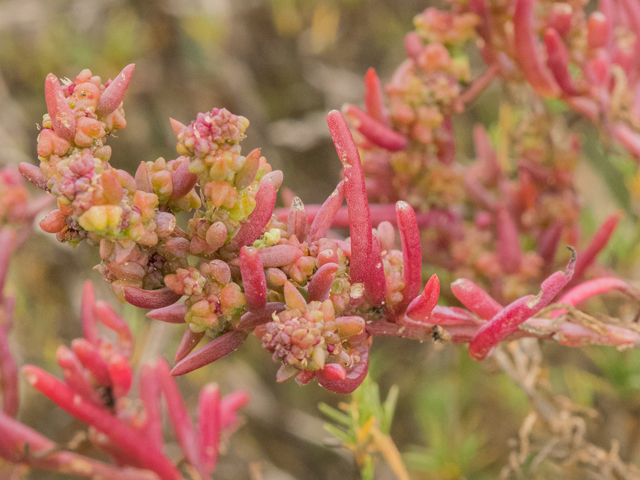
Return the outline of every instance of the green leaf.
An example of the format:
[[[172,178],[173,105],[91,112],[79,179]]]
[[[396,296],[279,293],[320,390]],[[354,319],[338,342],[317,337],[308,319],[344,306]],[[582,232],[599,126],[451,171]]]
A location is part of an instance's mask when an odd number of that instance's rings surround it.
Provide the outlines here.
[[[354,435],[348,433],[331,424],[326,423],[322,426],[327,432],[333,435],[341,440],[346,444],[356,444],[357,440]]]
[[[361,470],[361,474],[362,480],[374,480],[374,466],[373,459],[371,455],[366,455],[364,464]]]
[[[383,414],[381,420],[381,431],[385,434],[389,434],[395,411],[399,394],[399,388],[397,385],[393,385],[388,392],[387,397],[384,403],[383,408]]]
[[[353,422],[351,417],[344,413],[334,408],[323,402],[318,404],[318,407],[321,412],[335,422],[340,423],[346,426],[351,426]]]

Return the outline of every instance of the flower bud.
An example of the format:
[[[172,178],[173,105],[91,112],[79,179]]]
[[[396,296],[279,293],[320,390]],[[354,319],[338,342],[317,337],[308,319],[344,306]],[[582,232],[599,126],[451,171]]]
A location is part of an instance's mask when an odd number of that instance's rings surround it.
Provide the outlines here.
[[[285,302],[288,310],[298,310],[303,313],[307,311],[307,305],[305,300],[301,293],[297,289],[290,281],[286,281],[284,285],[284,290]]]
[[[212,182],[208,182],[204,188],[205,197],[212,202],[215,207],[219,207],[223,206],[229,209],[233,207],[238,197],[238,192],[229,183],[222,181],[216,181]]]
[[[267,268],[265,271],[265,275],[268,288],[273,289],[278,288],[283,286],[287,280],[286,274],[281,270],[277,268]]]
[[[190,253],[190,244],[189,240],[181,237],[171,238],[166,241],[165,246],[167,252],[179,258],[186,258]]]
[[[169,198],[173,190],[172,175],[168,170],[161,170],[156,172],[151,175],[151,183],[154,193],[161,199],[165,200]]]
[[[197,183],[197,175],[189,172],[189,163],[188,159],[181,157],[183,160],[174,172],[172,178],[173,190],[171,194],[171,198],[175,199],[183,197],[189,193]]]
[[[196,255],[204,252],[208,250],[209,246],[206,241],[199,236],[198,235],[194,235],[191,241],[190,246],[190,252]]]
[[[48,129],[43,129],[38,137],[37,153],[40,158],[49,158],[51,155],[62,156],[70,149],[70,143],[56,134],[54,130]]]
[[[333,363],[325,366],[322,370],[323,374],[326,379],[335,381],[338,380],[344,380],[346,377],[346,371],[344,367],[339,364]]]
[[[63,214],[60,210],[57,209],[50,212],[39,224],[42,229],[43,230],[48,233],[57,233],[61,231],[66,225],[66,220],[67,216]]]
[[[152,188],[150,176],[148,167],[145,162],[141,162],[137,170],[136,169],[135,180],[137,189],[143,192],[148,193],[152,193],[153,189]]]
[[[312,276],[314,270],[315,264],[315,260],[313,257],[305,256],[298,259],[293,265],[290,270],[289,274],[292,280],[300,284],[305,284],[308,279]]]
[[[103,231],[109,226],[117,226],[121,220],[122,214],[122,208],[118,206],[108,205],[104,205],[100,206],[93,206],[87,211],[79,217],[78,222],[86,231]]]
[[[127,262],[123,264],[119,264],[115,262],[111,262],[108,267],[109,273],[116,277],[117,279],[132,282],[140,282],[144,277],[146,272],[142,266],[134,262]]]
[[[117,177],[113,170],[102,172],[101,179],[104,196],[108,203],[114,205],[118,205],[122,199],[124,195],[124,190]]]
[[[147,222],[155,217],[155,210],[158,205],[158,199],[157,195],[138,190],[134,195],[133,204],[139,208],[141,213],[141,218],[143,222]]]
[[[227,229],[223,222],[216,222],[209,227],[206,233],[206,242],[213,251],[217,251],[221,247],[223,246],[226,241],[227,237]]]
[[[238,190],[242,190],[246,188],[254,181],[260,165],[260,149],[255,149],[247,156],[243,165],[236,174],[235,181],[235,186]]]
[[[347,338],[353,336],[358,335],[364,332],[365,322],[363,318],[355,316],[349,316],[347,317],[340,317],[335,320],[341,338]]]
[[[84,82],[75,85],[72,96],[74,104],[74,109],[77,111],[87,111],[94,112],[100,95],[100,90],[98,86],[90,82]]]
[[[94,140],[104,137],[106,133],[101,123],[97,120],[87,117],[79,117],[77,120],[77,126],[74,139],[73,140],[76,145],[81,146],[89,146],[93,145]]]
[[[230,283],[221,291],[220,296],[222,311],[224,315],[230,317],[236,315],[241,312],[246,304],[246,300],[238,285],[234,283]]]
[[[155,218],[156,228],[156,232],[159,237],[166,237],[172,234],[175,229],[176,225],[176,219],[174,215],[168,212],[157,212]]]
[[[229,267],[227,263],[221,260],[215,259],[208,263],[209,273],[214,280],[222,285],[225,285],[231,282],[231,272]]]

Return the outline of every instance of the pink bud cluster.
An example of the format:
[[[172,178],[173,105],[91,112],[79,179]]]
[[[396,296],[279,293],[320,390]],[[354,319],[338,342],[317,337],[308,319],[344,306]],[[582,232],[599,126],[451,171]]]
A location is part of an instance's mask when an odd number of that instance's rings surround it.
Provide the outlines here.
[[[530,335],[574,344],[580,329],[563,326],[572,320],[571,312],[552,320],[543,333],[530,330],[544,320],[536,317],[566,289],[574,287],[611,237],[619,217],[614,214],[564,272],[555,272],[557,247],[564,240],[575,244],[579,205],[572,180],[579,147],[574,138],[554,134],[544,115],[524,114],[514,147],[521,159],[513,176],[482,128],[473,131],[478,160],[468,167],[456,162],[451,118],[500,73],[495,65],[463,91],[461,86],[468,82],[464,58],[453,58],[463,44],[483,28],[482,15],[456,3],[452,14],[429,9],[416,20],[418,32],[407,37],[408,58],[388,85],[389,112],[375,71],[366,75],[365,111],[347,105],[345,112],[357,131],[357,144],[344,117],[337,110],[327,114],[329,128],[345,177],[322,205],[306,207],[299,198],[292,198],[288,209],[274,211],[277,192],[283,181],[282,172],[272,170],[258,149],[243,157],[240,146],[249,121],[220,108],[201,114],[188,126],[172,120],[180,158],[141,163],[134,178],[108,167],[101,141],[42,160],[42,175],[25,165],[21,168],[26,177],[56,194],[66,228],[100,246],[101,271],[119,297],[138,307],[152,309],[147,316],[158,321],[188,324],[170,373],[180,376],[226,356],[241,346],[252,330],[280,365],[278,381],[294,378],[302,385],[315,378],[324,387],[343,394],[354,390],[366,375],[372,336],[389,335],[423,339],[432,336],[470,345],[471,357],[483,360],[499,342]],[[467,308],[439,306],[440,283],[435,274],[422,290],[424,260],[457,276],[470,277],[451,284],[451,293]],[[635,346],[635,328],[616,326],[626,332],[602,331],[582,335],[585,342]],[[60,103],[60,96],[47,96],[52,132],[64,139],[71,101]],[[102,230],[82,219],[92,208],[107,215]],[[191,213],[186,230],[176,225],[175,213]],[[349,227],[348,239],[329,231],[333,226]],[[394,225],[398,229],[401,249],[396,250]],[[117,222],[108,215],[123,211]],[[205,336],[210,342],[195,350]],[[370,205],[368,195],[382,203]]]
[[[470,165],[455,160],[455,151],[436,141],[433,133],[447,128],[453,140],[453,125],[444,121],[432,132],[426,142],[414,133],[424,124],[415,112],[430,110],[439,118],[447,119],[459,112],[495,79],[514,83],[515,65],[507,54],[511,52],[507,39],[499,38],[496,33],[508,29],[509,10],[488,9],[481,2],[453,3],[449,13],[430,8],[416,17],[417,31],[406,35],[407,59],[399,67],[386,88],[386,102],[380,82],[371,68],[365,76],[365,111],[348,104],[344,110],[353,128],[362,157],[368,197],[379,204],[371,204],[371,212],[385,212],[388,203],[403,199],[416,208],[427,263],[452,273],[454,277],[467,277],[481,284],[500,300],[510,301],[534,289],[554,267],[559,243],[581,244],[578,222],[581,206],[575,183],[575,171],[580,154],[580,143],[554,114],[542,105],[513,101],[513,108],[518,119],[505,122],[506,133],[493,141],[480,125],[473,130],[476,158]],[[438,48],[453,55],[470,39],[476,39],[488,67],[485,73],[472,82],[461,80],[459,96],[450,103],[432,103],[436,95],[415,96],[409,91],[396,89],[399,78],[412,78],[403,84],[429,86],[435,71],[423,72],[414,78],[407,75],[419,69],[419,60],[426,50]],[[405,102],[414,112],[402,120],[392,112],[398,112],[398,102]],[[594,257],[583,258],[579,261],[591,265]],[[613,232],[616,222],[602,228]],[[585,271],[580,268],[577,278]]]
[[[473,0],[468,7],[482,19],[478,32],[482,40],[480,47],[486,61],[500,66],[501,76],[506,79],[513,78],[513,67],[517,66],[525,79],[540,97],[561,99],[567,106],[598,124],[603,132],[611,136],[636,160],[640,160],[640,66],[637,60],[637,49],[640,44],[640,5],[634,0],[601,0],[597,10],[587,15],[581,4],[560,2],[536,2],[532,0],[519,0],[503,9],[490,8],[485,0]],[[510,25],[504,19],[514,19]]]
[[[256,335],[261,338],[263,347],[273,353],[274,360],[284,362],[278,373],[278,381],[284,381],[305,371],[305,379],[319,371],[335,380],[345,379],[347,370],[360,362],[359,351],[352,345],[358,345],[365,330],[365,320],[359,316],[340,317],[336,318],[333,302],[329,299],[322,301],[313,301],[308,304],[302,295],[293,284],[287,281],[284,286],[285,304],[286,310],[280,313],[270,322],[256,330]]]

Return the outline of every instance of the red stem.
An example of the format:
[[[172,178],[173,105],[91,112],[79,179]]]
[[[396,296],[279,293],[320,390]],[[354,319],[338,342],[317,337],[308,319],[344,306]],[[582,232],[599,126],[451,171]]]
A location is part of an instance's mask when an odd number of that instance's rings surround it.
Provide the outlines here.
[[[255,197],[256,206],[229,244],[230,248],[237,249],[243,246],[251,245],[263,232],[266,226],[271,219],[277,197],[277,193],[274,184],[270,181],[263,181],[260,185]]]
[[[203,388],[200,393],[198,405],[198,415],[199,431],[198,436],[200,451],[200,458],[206,472],[210,475],[214,471],[216,465],[220,447],[221,429],[221,414],[220,395],[218,386],[214,383],[209,383]]]
[[[517,330],[520,324],[532,317],[551,302],[556,296],[569,282],[574,274],[575,260],[575,251],[568,265],[565,273],[559,271],[554,273],[541,284],[541,292],[536,296],[528,295],[517,300],[504,308],[479,329],[469,344],[469,354],[476,360],[482,360],[487,357],[492,349],[509,334]]]
[[[133,349],[134,343],[133,335],[126,321],[122,318],[104,301],[99,301],[94,304],[93,311],[97,318],[104,325],[118,335],[119,342],[119,346],[123,354],[127,356],[131,355]]]
[[[9,350],[7,330],[5,330],[4,325],[0,324],[0,382],[2,394],[2,410],[6,414],[12,417],[16,416],[18,412],[19,404],[18,369],[10,350]]]
[[[72,349],[75,354],[84,367],[90,372],[97,383],[104,387],[108,387],[112,384],[107,363],[100,354],[98,350],[95,346],[84,339],[76,339],[72,341]]]
[[[102,93],[98,99],[96,110],[96,114],[99,116],[105,116],[115,111],[122,102],[136,65],[130,64],[124,68]]]
[[[402,248],[403,258],[403,278],[405,286],[402,291],[403,298],[401,303],[398,306],[398,311],[402,311],[418,296],[420,292],[422,273],[422,254],[420,234],[414,210],[409,204],[403,201],[396,202],[396,213]]]
[[[57,362],[64,372],[65,383],[76,392],[81,395],[84,399],[101,408],[104,408],[104,403],[98,392],[94,388],[89,379],[89,372],[85,370],[76,355],[69,349],[65,346],[60,346],[56,352]]]
[[[187,328],[184,333],[174,358],[174,362],[179,362],[192,352],[193,350],[199,343],[204,336],[206,332],[194,332],[189,328]]]
[[[409,146],[410,142],[407,138],[393,130],[381,122],[375,119],[368,114],[353,105],[347,104],[344,108],[345,114],[356,129],[373,144],[386,150],[392,152],[396,152],[404,150]]]
[[[328,114],[327,120],[337,153],[343,165],[345,193],[349,215],[352,253],[351,257],[350,274],[352,283],[362,283],[366,285],[371,283],[370,274],[371,268],[370,255],[372,251],[372,228],[370,212],[367,197],[363,170],[359,154],[344,117],[338,111],[334,110]]]
[[[161,391],[165,399],[170,421],[176,437],[177,441],[186,457],[193,467],[202,472],[202,466],[199,458],[195,432],[185,404],[179,389],[175,380],[170,373],[169,367],[164,360],[158,358],[155,368]]]
[[[114,467],[88,457],[70,452],[56,451],[57,445],[47,438],[23,424],[0,412],[0,456],[12,463],[25,464],[33,468],[54,471],[65,475],[72,475],[85,478],[111,480],[158,480],[157,476],[153,472],[127,468]]]
[[[582,277],[585,271],[595,260],[598,255],[606,246],[615,232],[618,224],[622,216],[622,212],[616,212],[607,218],[595,233],[586,249],[581,252],[576,263],[573,279],[568,286],[570,288],[576,284]]]
[[[247,303],[247,309],[250,311],[256,311],[261,310],[266,306],[267,298],[267,287],[264,269],[259,252],[256,248],[250,247],[242,247],[240,251],[240,268],[242,279],[244,292]]]
[[[389,126],[389,117],[384,104],[384,97],[380,81],[374,68],[369,68],[365,76],[365,103],[367,112],[371,117],[384,125]]]
[[[320,239],[325,238],[332,225],[344,199],[344,181],[340,181],[332,193],[320,207],[315,209],[315,215],[312,215],[308,208],[306,210],[309,215],[312,222],[307,238],[308,244]],[[348,218],[347,223],[348,226]]]
[[[221,401],[221,428],[224,430],[235,427],[237,421],[237,411],[247,405],[249,401],[249,395],[244,391],[235,391],[224,396]]]
[[[159,451],[151,446],[141,434],[131,429],[120,420],[87,402],[66,385],[51,375],[35,366],[26,365],[23,369],[27,376],[29,383],[49,398],[60,407],[81,421],[95,428],[104,434],[114,443],[140,461],[143,466],[155,472],[162,480],[178,480],[182,478],[172,463]]]
[[[159,383],[155,369],[152,365],[146,364],[142,366],[140,377],[140,399],[144,407],[145,415],[145,422],[142,431],[146,438],[156,449],[161,450],[163,446],[162,424],[160,413],[160,388]]]
[[[205,346],[178,362],[171,372],[171,375],[176,376],[183,375],[197,369],[207,365],[231,353],[241,346],[246,338],[246,333],[238,331],[233,331],[226,333],[212,341]]]
[[[451,288],[452,292],[461,303],[482,319],[489,320],[495,316],[504,307],[494,299],[480,287],[470,280],[466,279],[459,279],[451,284]]]
[[[560,94],[560,89],[553,76],[545,64],[534,26],[534,0],[515,0],[515,10],[513,15],[515,60],[519,63],[524,76],[538,94],[544,97],[554,97]]]
[[[133,373],[130,365],[124,356],[116,353],[110,358],[109,365],[109,371],[112,382],[112,389],[113,395],[117,398],[127,395],[131,387],[133,378]]]

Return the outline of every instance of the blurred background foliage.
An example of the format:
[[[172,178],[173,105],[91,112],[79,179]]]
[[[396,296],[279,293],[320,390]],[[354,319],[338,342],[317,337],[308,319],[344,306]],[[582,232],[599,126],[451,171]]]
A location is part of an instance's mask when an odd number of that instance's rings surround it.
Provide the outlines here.
[[[325,125],[325,112],[348,102],[361,104],[364,72],[373,65],[385,81],[404,57],[403,35],[412,29],[412,17],[432,3],[415,0],[0,0],[0,164],[36,161],[36,127],[46,110],[42,85],[47,72],[72,78],[84,67],[107,79],[132,61],[138,66],[125,101],[128,128],[111,141],[114,165],[132,172],[140,161],[177,157],[168,116],[187,123],[198,113],[219,106],[250,118],[251,124],[244,148],[260,147],[273,166],[285,172],[285,184],[307,203],[322,202],[339,180],[340,168]],[[509,445],[530,408],[526,397],[492,362],[474,363],[462,347],[442,347],[396,339],[377,339],[370,371],[385,399],[392,385],[400,388],[391,433],[413,479],[494,479],[507,460]],[[316,406],[321,401],[334,408],[350,398],[339,398],[313,384],[301,389],[296,383],[276,384],[276,366],[254,338],[236,354],[178,380],[193,408],[198,390],[206,381],[218,380],[224,393],[241,387],[252,394],[244,425],[232,439],[215,477],[239,479],[356,479],[360,474],[353,455],[340,448],[321,425],[326,421]],[[14,260],[9,283],[19,300],[17,324],[11,339],[19,363],[35,363],[59,374],[55,362],[56,347],[80,335],[79,306],[81,286],[86,279],[94,280],[100,298],[117,303],[92,266],[98,263],[97,252],[84,244],[74,250],[56,242],[54,236],[35,233]],[[580,405],[597,409],[601,415],[589,422],[589,439],[605,449],[617,437],[623,459],[640,462],[640,353],[590,348],[582,350],[544,345],[548,366],[544,374],[557,393],[569,396]],[[631,278],[639,244],[633,202],[624,185],[638,185],[627,161],[609,158],[593,133],[584,135],[586,149],[579,184],[586,196],[585,233],[592,232],[600,219],[617,207],[631,213],[603,258]],[[69,441],[81,426],[23,384],[21,420],[61,443]],[[183,329],[170,325],[152,325],[136,308],[117,305],[132,325],[138,337],[137,362],[160,354],[171,360]],[[497,124],[499,89],[494,85],[456,124],[460,158],[472,157],[471,126],[478,121],[495,130]],[[377,392],[362,393],[353,400],[370,413]],[[396,478],[392,468],[379,458],[375,479]],[[51,479],[64,477],[33,471],[31,479]],[[481,72],[481,61],[472,57],[472,76]]]

